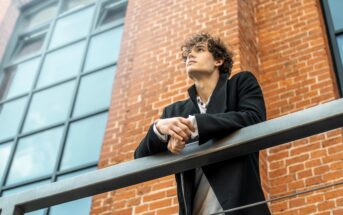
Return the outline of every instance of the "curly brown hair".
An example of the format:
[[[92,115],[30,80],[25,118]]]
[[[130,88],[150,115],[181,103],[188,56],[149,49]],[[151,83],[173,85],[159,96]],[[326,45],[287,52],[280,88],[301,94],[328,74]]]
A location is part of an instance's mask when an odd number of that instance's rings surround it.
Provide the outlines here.
[[[191,51],[193,47],[200,43],[207,43],[207,47],[209,51],[212,55],[215,60],[223,59],[223,63],[219,68],[219,72],[221,73],[225,73],[229,76],[231,72],[233,64],[233,54],[226,46],[222,40],[218,37],[211,36],[210,34],[205,32],[201,32],[193,35],[188,39],[187,39],[181,47],[183,61],[186,62],[187,57],[188,55]]]

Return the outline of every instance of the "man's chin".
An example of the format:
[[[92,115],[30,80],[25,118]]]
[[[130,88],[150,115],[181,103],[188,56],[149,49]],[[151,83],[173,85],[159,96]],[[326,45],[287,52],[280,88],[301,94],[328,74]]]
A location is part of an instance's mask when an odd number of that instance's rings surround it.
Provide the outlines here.
[[[206,75],[210,75],[211,72],[202,70],[198,70],[192,69],[193,70],[188,70],[187,73],[190,78],[195,77],[203,76]]]

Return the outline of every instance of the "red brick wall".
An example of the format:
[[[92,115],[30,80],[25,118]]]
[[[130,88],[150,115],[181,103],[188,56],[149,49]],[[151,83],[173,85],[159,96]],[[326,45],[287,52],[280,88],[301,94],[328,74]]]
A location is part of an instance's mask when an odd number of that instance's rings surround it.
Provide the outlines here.
[[[145,134],[149,126],[161,113],[164,106],[187,97],[186,90],[191,83],[187,78],[180,57],[179,46],[190,34],[204,30],[221,37],[230,45],[235,53],[234,73],[243,70],[252,70],[263,87],[268,113],[270,119],[338,98],[326,40],[324,28],[318,2],[314,0],[301,1],[293,0],[276,1],[272,0],[236,1],[206,1],[202,0],[164,1],[145,0],[143,1],[129,1],[121,50],[113,92],[109,119],[100,160],[99,169],[132,159],[134,149]],[[342,130],[336,130],[266,150],[261,153],[261,174],[263,187],[268,198],[288,194],[295,191],[308,189],[316,186],[320,183],[326,184],[341,180],[343,171],[342,158]],[[170,176],[96,196],[93,200],[92,214],[176,214],[178,210],[174,177]],[[342,187],[335,187],[283,201],[272,203],[271,208],[274,214],[329,214],[343,209]]]
[[[338,98],[334,75],[329,56],[329,50],[326,40],[322,14],[319,2],[315,0],[299,1],[289,0],[285,1],[259,0],[257,7],[257,19],[259,43],[260,71],[260,80],[262,84],[267,105],[269,119],[297,111]],[[321,184],[328,184],[343,180],[343,156],[342,133],[341,129],[332,131],[289,143],[281,146],[268,149],[267,153],[269,196],[275,197],[313,188]],[[273,203],[271,207],[274,214],[282,215],[289,214],[343,214],[343,186],[338,186],[304,195],[286,200]]]

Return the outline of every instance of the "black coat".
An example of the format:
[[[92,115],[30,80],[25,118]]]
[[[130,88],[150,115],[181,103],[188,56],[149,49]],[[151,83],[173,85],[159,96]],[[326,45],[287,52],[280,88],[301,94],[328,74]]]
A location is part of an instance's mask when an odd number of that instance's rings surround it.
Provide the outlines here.
[[[223,137],[238,129],[267,120],[266,119],[265,106],[261,89],[255,77],[249,72],[240,72],[228,80],[226,75],[221,75],[219,80],[212,95],[205,114],[200,114],[196,99],[196,92],[194,84],[188,91],[190,99],[174,103],[166,107],[163,112],[161,118],[167,118],[180,116],[185,118],[189,115],[194,115],[198,124],[199,138],[199,144],[202,144],[211,139]],[[264,200],[264,196],[261,188],[259,172],[259,165],[258,152],[202,167],[202,168],[219,202],[224,210]],[[193,189],[195,177],[195,170],[190,170],[176,175],[176,177],[180,214],[185,215],[191,215],[195,190]],[[139,145],[134,154],[135,158],[138,158],[155,154],[167,150],[167,144],[159,140],[153,129],[152,124],[147,134]],[[270,214],[269,210],[266,204],[231,213],[229,215],[266,215]]]

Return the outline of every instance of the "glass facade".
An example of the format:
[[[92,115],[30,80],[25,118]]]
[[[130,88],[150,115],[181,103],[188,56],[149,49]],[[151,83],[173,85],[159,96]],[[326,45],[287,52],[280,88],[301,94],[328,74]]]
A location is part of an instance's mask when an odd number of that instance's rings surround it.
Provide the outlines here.
[[[127,3],[125,0],[50,0],[31,4],[22,11],[14,32],[20,32],[12,36],[11,47],[7,49],[0,70],[0,195],[3,196],[26,190],[40,185],[57,181],[96,169],[107,122],[107,117],[122,35]],[[86,198],[27,213],[31,215],[89,214],[91,205],[91,198]]]
[[[341,93],[341,96],[343,96],[343,13],[341,12],[343,9],[343,1],[339,0],[322,0],[321,2],[323,10],[327,28],[330,40],[331,49],[334,62],[336,69],[337,78]]]

